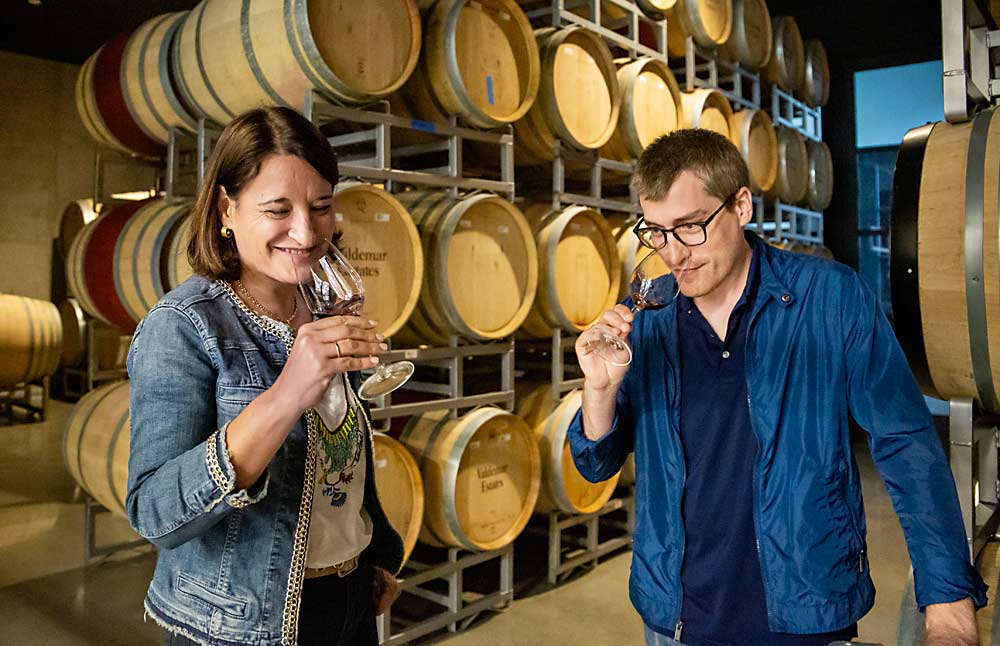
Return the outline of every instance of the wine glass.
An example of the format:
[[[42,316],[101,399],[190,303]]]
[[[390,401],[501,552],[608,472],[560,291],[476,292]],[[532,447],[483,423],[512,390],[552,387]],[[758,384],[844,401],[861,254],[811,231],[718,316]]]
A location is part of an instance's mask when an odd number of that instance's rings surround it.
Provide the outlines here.
[[[302,295],[309,310],[318,318],[349,315],[360,316],[364,308],[365,292],[362,279],[346,258],[335,245],[329,243],[326,253],[310,264],[310,275],[306,281],[298,280],[299,272],[295,273]],[[414,372],[414,365],[407,360],[390,364],[379,364],[373,374],[361,384],[358,395],[362,400],[371,401],[392,392],[407,382]]]
[[[633,314],[641,310],[659,309],[672,303],[680,291],[677,275],[671,272],[657,252],[653,250],[637,264],[631,275],[629,286],[629,292],[633,302],[631,310]],[[616,366],[626,366],[632,362],[632,350],[628,343],[614,334],[610,327],[600,324],[590,329],[598,331],[596,335],[587,345],[609,364]],[[682,266],[677,271],[682,274],[684,270]]]

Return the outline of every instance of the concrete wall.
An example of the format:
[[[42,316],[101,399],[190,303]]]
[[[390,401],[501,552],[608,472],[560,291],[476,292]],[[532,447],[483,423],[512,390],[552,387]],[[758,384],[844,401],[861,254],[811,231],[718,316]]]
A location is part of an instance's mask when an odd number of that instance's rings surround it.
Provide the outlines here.
[[[43,299],[50,299],[52,239],[58,235],[60,218],[63,208],[72,200],[92,196],[96,147],[77,115],[74,96],[78,66],[0,51],[0,291]],[[109,185],[140,188],[149,184],[152,173],[148,168],[117,164],[109,170]]]

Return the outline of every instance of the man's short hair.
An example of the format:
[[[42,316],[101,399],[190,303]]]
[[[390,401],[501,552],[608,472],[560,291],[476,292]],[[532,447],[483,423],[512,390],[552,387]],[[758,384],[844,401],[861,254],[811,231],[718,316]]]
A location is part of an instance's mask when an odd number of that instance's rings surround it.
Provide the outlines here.
[[[631,182],[638,195],[644,199],[656,201],[663,199],[682,172],[691,171],[701,178],[708,193],[722,200],[729,198],[741,188],[750,185],[748,168],[737,147],[723,135],[704,129],[681,129],[658,138],[646,148],[640,157]]]

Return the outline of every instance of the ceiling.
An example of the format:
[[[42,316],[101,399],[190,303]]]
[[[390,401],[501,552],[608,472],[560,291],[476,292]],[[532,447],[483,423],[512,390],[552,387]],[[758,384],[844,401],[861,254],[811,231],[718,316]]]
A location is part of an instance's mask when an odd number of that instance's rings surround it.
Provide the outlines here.
[[[193,8],[199,0],[0,0],[4,6],[0,26],[0,49],[32,56],[76,64],[81,64],[106,41],[120,32],[133,29],[147,19],[160,14]]]
[[[897,64],[896,59],[929,60],[940,56],[940,0],[820,0],[808,3],[808,10],[803,10],[802,0],[767,0],[773,16],[788,12],[796,16],[805,37],[818,37],[824,41],[831,59],[839,59],[854,68]],[[0,49],[79,65],[103,43],[118,33],[135,28],[145,20],[159,14],[193,8],[199,0],[0,0],[5,5],[3,21],[0,25]]]

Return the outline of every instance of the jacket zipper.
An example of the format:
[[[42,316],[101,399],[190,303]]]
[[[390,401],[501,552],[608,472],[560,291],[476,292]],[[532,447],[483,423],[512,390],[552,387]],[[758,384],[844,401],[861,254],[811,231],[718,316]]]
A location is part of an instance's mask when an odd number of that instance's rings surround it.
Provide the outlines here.
[[[845,495],[844,503],[846,511],[851,523],[851,528],[859,544],[858,563],[858,569],[859,573],[864,573],[866,547],[865,549],[865,542],[850,504]]]
[[[297,642],[298,621],[301,604],[301,590],[304,579],[307,547],[315,482],[317,436],[318,432],[314,413],[311,409],[306,415],[307,429],[307,446],[304,473],[303,493],[300,502],[299,515],[294,535],[292,556],[286,590],[286,596],[282,616],[281,641],[283,645],[294,646]],[[294,342],[294,335],[262,319],[248,308],[225,281],[217,280],[236,305],[260,327],[282,341],[285,345],[286,361]]]
[[[763,581],[765,610],[768,620],[769,630],[771,626],[773,618],[768,599],[767,573],[761,547],[759,515],[758,510],[758,494],[760,483],[759,461],[763,446],[763,442],[754,423],[749,374],[749,367],[753,361],[747,360],[745,364],[747,367],[745,377],[747,390],[748,415],[751,428],[757,441],[757,448],[755,452],[753,480],[753,494],[752,498],[756,548]],[[752,334],[757,317],[763,308],[763,304],[753,315],[748,325],[745,353],[746,359],[750,359],[751,344]]]
[[[673,637],[674,641],[680,641],[684,625],[681,615],[683,608],[683,601],[684,591],[681,579],[681,572],[686,552],[686,536],[683,536],[680,542],[680,557],[677,577],[679,592],[675,614],[677,618]],[[683,458],[683,448],[681,444],[682,489],[682,499],[687,477],[686,468],[686,462]],[[667,357],[666,361],[670,374],[678,386],[674,389],[679,393],[680,376],[673,372],[674,368]],[[683,513],[679,506],[676,526],[683,529]],[[674,428],[669,430],[674,433],[679,444],[680,444],[679,434],[676,430],[678,421],[670,417],[674,424]],[[672,409],[678,411],[678,395],[675,393]],[[676,332],[676,309],[675,311],[675,328]]]

